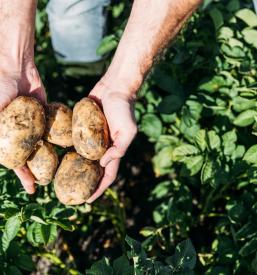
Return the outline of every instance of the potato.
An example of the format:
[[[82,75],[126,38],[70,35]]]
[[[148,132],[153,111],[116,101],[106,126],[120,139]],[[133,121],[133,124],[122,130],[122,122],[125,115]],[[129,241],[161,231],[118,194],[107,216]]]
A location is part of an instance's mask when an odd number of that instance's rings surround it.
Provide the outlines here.
[[[77,152],[84,157],[91,160],[99,160],[104,154],[108,148],[109,144],[109,135],[107,122],[104,115],[99,107],[92,99],[88,98],[84,98],[76,104],[73,110],[72,125],[72,137],[74,146]]]
[[[44,139],[49,142],[58,145],[62,147],[69,147],[73,145],[72,142],[72,110],[68,107],[65,105],[61,103],[52,103],[47,106],[46,111],[46,128],[44,136]]]
[[[96,189],[99,182],[103,174],[103,169],[97,161],[91,161],[84,158],[78,154],[74,152],[70,152],[65,155],[57,171],[54,182],[54,187],[56,194],[57,198],[64,204],[69,205],[76,205],[80,204],[85,203],[88,198],[93,194]]]
[[[27,162],[27,165],[30,170],[36,179],[36,182],[41,185],[46,185],[50,183],[53,179],[58,165],[58,156],[54,149],[53,145],[50,144],[41,140],[37,145],[36,149],[35,150],[30,156]]]
[[[27,159],[34,149],[37,143],[41,138],[44,132],[45,126],[45,118],[44,109],[37,100],[31,97],[21,96],[13,100],[0,114],[0,164],[1,164],[10,169],[21,167],[25,165]]]

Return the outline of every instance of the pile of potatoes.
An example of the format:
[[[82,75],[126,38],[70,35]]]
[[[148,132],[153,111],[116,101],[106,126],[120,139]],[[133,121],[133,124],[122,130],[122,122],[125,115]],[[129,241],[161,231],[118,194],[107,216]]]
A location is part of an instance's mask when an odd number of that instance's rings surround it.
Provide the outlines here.
[[[33,97],[20,96],[11,102],[0,114],[0,164],[10,169],[14,169],[27,165],[39,185],[48,185],[54,178],[54,187],[57,197],[63,204],[74,205],[85,203],[88,198],[94,193],[103,174],[103,168],[99,165],[99,160],[107,150],[109,145],[109,135],[107,121],[99,106],[91,98],[84,98],[75,105],[73,111],[62,103],[51,103],[44,107]],[[58,156],[55,150],[55,146],[59,146],[65,148],[70,147],[69,152],[65,154],[59,164]]]

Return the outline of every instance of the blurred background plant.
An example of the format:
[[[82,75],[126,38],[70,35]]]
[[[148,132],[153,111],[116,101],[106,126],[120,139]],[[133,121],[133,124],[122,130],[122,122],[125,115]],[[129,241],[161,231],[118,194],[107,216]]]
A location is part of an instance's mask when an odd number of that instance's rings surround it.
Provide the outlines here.
[[[122,162],[119,175],[115,184],[95,204],[75,207],[65,207],[56,200],[52,186],[38,187],[36,195],[27,196],[12,172],[0,168],[0,220],[1,240],[0,251],[1,273],[6,274],[82,274],[195,274],[257,274],[257,119],[257,17],[253,11],[252,1],[243,0],[217,1],[206,0],[200,10],[194,15],[151,72],[140,91],[135,108],[135,113],[140,132]],[[76,101],[87,95],[100,76],[87,76],[82,66],[73,67],[57,63],[51,45],[45,8],[47,0],[40,0],[38,8],[36,27],[36,62],[48,94],[49,101],[60,101],[72,107]],[[120,38],[130,11],[131,0],[113,1],[109,8],[109,32],[98,49],[98,54],[106,54],[105,67],[109,63]]]

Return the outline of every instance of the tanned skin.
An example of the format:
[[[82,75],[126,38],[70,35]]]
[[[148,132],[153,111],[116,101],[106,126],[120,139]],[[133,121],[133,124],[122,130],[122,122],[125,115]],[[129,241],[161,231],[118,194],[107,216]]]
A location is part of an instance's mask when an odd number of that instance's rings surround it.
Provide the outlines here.
[[[99,197],[109,187],[116,177],[120,161],[136,134],[137,129],[133,114],[133,104],[137,92],[142,84],[147,73],[151,68],[156,58],[176,35],[186,21],[201,3],[201,0],[134,0],[132,10],[126,27],[113,59],[107,71],[91,92],[89,96],[97,100],[102,106],[109,125],[113,146],[105,153],[100,162],[105,169],[105,174],[97,190],[88,201],[89,204]],[[34,63],[34,36],[36,4],[36,0],[0,0],[0,35],[1,39],[0,50],[0,110],[4,107],[19,94],[32,94],[44,103],[46,99],[43,86]],[[27,192],[35,193],[34,179],[26,167],[15,171]]]

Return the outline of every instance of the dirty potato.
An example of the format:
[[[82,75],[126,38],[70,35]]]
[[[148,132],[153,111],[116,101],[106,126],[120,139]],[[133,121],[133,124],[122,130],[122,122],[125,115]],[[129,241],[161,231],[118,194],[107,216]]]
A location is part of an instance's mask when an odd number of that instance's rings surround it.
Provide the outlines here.
[[[103,113],[99,107],[92,99],[88,98],[84,98],[76,104],[73,111],[72,124],[72,137],[74,146],[77,152],[81,155],[88,159],[93,160],[99,160],[104,154],[108,148],[109,144],[109,135],[107,122]]]
[[[28,157],[29,157],[37,143],[41,138],[44,132],[45,126],[45,118],[44,109],[38,101],[32,97],[20,96],[13,100],[0,114],[0,164],[1,164],[10,169],[21,167],[25,164]]]
[[[44,136],[44,139],[51,143],[58,145],[62,147],[68,147],[72,146],[72,110],[68,107],[65,105],[61,103],[52,103],[47,106],[46,111],[46,128]]]
[[[65,155],[57,171],[54,182],[54,187],[56,194],[57,198],[64,204],[69,205],[76,205],[80,204],[85,203],[88,198],[93,194],[96,189],[99,182],[103,174],[103,169],[98,162],[88,160],[84,158],[78,154],[74,152],[70,152]]]
[[[41,185],[46,185],[50,183],[53,179],[58,165],[58,156],[54,149],[53,145],[49,144],[48,142],[40,141],[37,145],[37,146],[35,150],[30,156],[27,162],[27,165],[30,170],[34,176],[36,180],[37,183]]]

